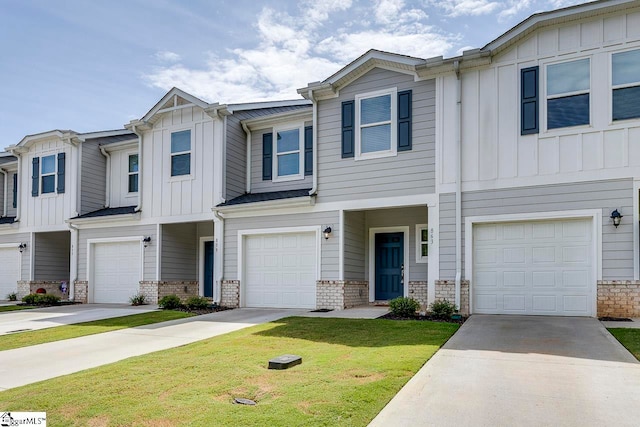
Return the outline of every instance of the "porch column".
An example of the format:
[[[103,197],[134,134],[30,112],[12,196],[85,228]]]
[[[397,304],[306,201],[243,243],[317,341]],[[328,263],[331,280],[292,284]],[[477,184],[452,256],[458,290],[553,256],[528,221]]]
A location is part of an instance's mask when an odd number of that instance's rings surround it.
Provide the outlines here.
[[[428,273],[427,277],[428,281],[427,296],[429,305],[435,301],[435,283],[439,278],[440,274],[439,261],[439,206],[435,203],[427,205],[428,211],[428,231],[429,235],[428,248],[429,253],[428,258]]]

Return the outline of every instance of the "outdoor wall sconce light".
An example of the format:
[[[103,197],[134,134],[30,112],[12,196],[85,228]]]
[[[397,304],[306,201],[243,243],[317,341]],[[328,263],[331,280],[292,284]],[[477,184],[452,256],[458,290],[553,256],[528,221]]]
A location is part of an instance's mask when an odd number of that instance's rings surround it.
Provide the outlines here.
[[[17,247],[19,248],[19,252],[22,253],[23,253],[27,246],[26,243],[22,243]]]
[[[620,224],[623,217],[617,209],[615,209],[611,214],[610,218],[612,219],[613,225],[617,228]]]
[[[330,235],[332,231],[332,228],[329,226],[328,226],[323,230],[325,240],[328,240]]]
[[[144,246],[145,248],[148,247],[151,241],[151,237],[149,236],[148,236],[143,239]]]

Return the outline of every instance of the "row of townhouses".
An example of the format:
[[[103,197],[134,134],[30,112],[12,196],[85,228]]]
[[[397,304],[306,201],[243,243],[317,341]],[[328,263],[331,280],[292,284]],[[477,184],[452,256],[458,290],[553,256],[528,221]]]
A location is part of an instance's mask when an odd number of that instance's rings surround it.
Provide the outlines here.
[[[238,104],[210,104],[174,87],[147,114],[118,130],[88,133],[60,130],[26,136],[0,156],[0,294],[17,293],[19,297],[41,288],[71,300],[92,303],[123,303],[139,292],[151,303],[168,294],[201,295],[227,306],[341,309],[402,296],[413,297],[425,305],[437,299],[449,299],[464,313],[497,313],[584,316],[640,316],[640,1],[612,0],[600,1],[534,15],[483,47],[455,57],[423,59],[371,50],[327,79],[299,89],[300,100]]]

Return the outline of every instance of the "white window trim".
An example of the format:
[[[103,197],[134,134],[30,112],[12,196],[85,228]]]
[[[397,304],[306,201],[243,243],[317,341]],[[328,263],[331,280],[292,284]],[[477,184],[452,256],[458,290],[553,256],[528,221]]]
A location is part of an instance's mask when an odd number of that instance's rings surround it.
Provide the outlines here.
[[[544,80],[540,89],[544,91],[544,99],[542,111],[544,116],[542,119],[543,132],[555,132],[562,131],[566,129],[587,128],[591,127],[593,122],[593,116],[592,109],[593,101],[592,92],[593,84],[592,77],[593,79],[592,59],[590,55],[586,57],[578,57],[560,61],[550,62],[542,64],[544,79]],[[547,95],[547,90],[548,68],[550,66],[579,61],[587,58],[589,62],[589,89],[585,90],[562,93],[562,94]],[[568,97],[583,94],[589,94],[589,123],[585,124],[548,129],[548,113],[547,108],[548,100],[553,99],[567,98]]]
[[[640,50],[640,48],[636,46],[636,47],[627,49],[610,52],[609,57],[609,64],[608,62],[609,70],[610,85],[609,96],[609,123],[610,125],[627,122],[631,120],[638,120],[638,118],[633,118],[617,120],[613,120],[613,91],[617,89],[622,89],[627,88],[636,87],[640,86],[640,76],[636,82],[617,85],[613,85],[613,56],[616,54]]]
[[[183,128],[181,129],[175,129],[170,131],[169,148],[170,153],[169,162],[169,176],[170,180],[180,180],[192,178],[194,173],[193,169],[194,135],[194,129],[190,128]],[[190,150],[186,151],[176,152],[175,153],[171,151],[171,136],[175,133],[185,132],[183,131],[190,131]],[[184,154],[190,154],[190,173],[181,175],[172,175],[171,165],[173,156],[180,155]]]
[[[139,174],[140,170],[139,157],[139,153],[135,152],[129,152],[125,153],[126,163],[127,177],[125,187],[126,185],[126,197],[136,197],[139,191]],[[132,175],[138,175],[138,191],[131,192],[129,188],[129,177]],[[129,171],[129,158],[134,155],[138,157],[138,172],[133,172]]]
[[[57,190],[58,180],[57,175],[58,169],[57,154],[49,154],[40,156],[39,165],[40,170],[39,185],[39,195],[43,195],[45,196],[50,195],[57,194]],[[47,193],[43,192],[43,178],[46,176],[54,176],[54,186],[53,191]],[[43,167],[44,163],[43,160],[46,157],[53,157],[54,161],[54,172],[45,174],[43,171]]]
[[[361,160],[397,156],[397,87],[355,95],[355,121],[354,125],[355,139],[355,161]],[[391,129],[390,142],[390,149],[388,150],[366,153],[362,153],[361,144],[360,104],[362,100],[390,94],[391,100],[391,106],[390,125]],[[365,127],[369,127],[386,123],[387,121],[365,125]]]
[[[294,124],[277,126],[272,129],[272,182],[284,182],[304,179],[304,123],[298,123]],[[277,136],[278,132],[296,130],[297,128],[299,132],[299,139],[298,150],[289,151],[280,153],[277,152]],[[293,154],[298,152],[299,160],[299,173],[294,175],[288,175],[280,176],[278,168],[278,155]]]
[[[421,246],[425,243],[429,246],[429,238],[426,243],[422,241],[421,231],[424,229],[429,233],[428,224],[416,224],[415,237],[416,235],[416,263],[423,264],[428,263],[428,256],[422,256]]]

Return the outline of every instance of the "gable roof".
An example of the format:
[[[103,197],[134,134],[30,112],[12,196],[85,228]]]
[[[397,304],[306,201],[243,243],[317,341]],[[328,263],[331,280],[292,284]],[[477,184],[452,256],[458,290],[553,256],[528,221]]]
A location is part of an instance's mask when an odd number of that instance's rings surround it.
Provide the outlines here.
[[[77,132],[70,130],[62,130],[57,129],[49,131],[43,132],[37,134],[27,135],[18,143],[10,146],[5,149],[10,152],[17,151],[25,151],[35,142],[51,138],[63,139],[67,139],[69,140],[77,136]]]
[[[169,110],[184,106],[194,105],[206,110],[208,108],[217,106],[219,104],[210,104],[178,88],[173,87],[139,120],[132,121],[132,123],[137,122],[145,122],[153,124],[157,121],[159,117],[165,110]]]

